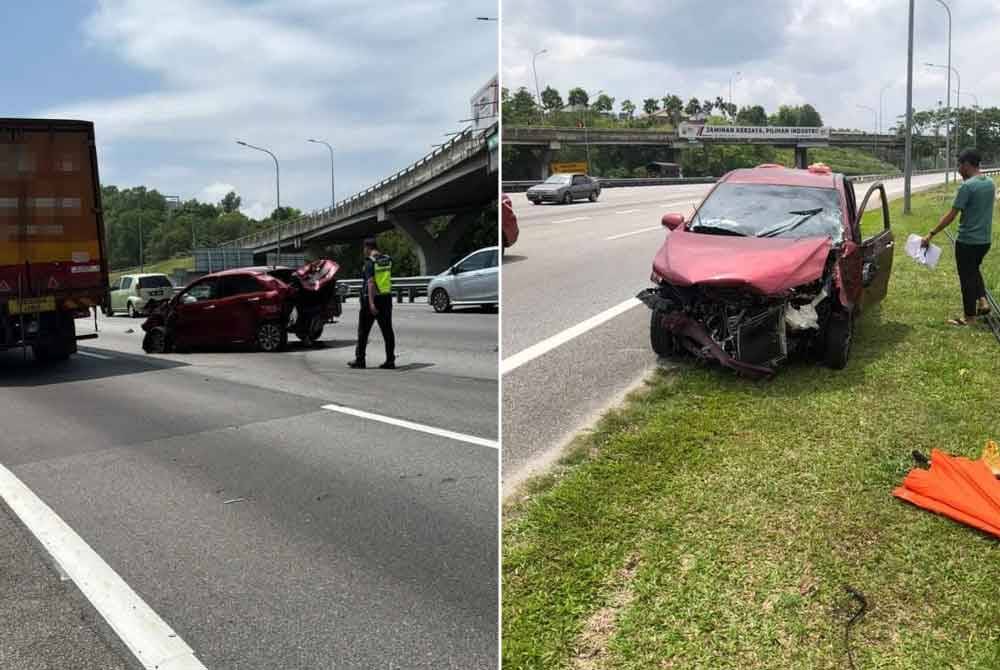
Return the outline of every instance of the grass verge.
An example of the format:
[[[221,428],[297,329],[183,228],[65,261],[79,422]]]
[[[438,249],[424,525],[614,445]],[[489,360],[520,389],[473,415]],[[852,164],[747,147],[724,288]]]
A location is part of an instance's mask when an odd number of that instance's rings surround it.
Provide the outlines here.
[[[989,330],[950,328],[943,320],[962,311],[952,251],[949,245],[934,272],[914,264],[902,251],[908,233],[925,233],[948,206],[950,195],[941,189],[913,197],[913,215],[902,218],[900,200],[890,205],[897,250],[888,298],[862,318],[848,369],[836,372],[806,361],[789,363],[771,382],[751,383],[716,368],[689,366],[655,375],[645,391],[602,419],[593,433],[579,439],[569,461],[524,489],[528,492],[505,510],[503,582],[503,664],[506,669],[586,667],[610,669],[673,668],[847,668],[844,626],[856,607],[844,589],[848,584],[865,593],[870,610],[851,631],[856,668],[1000,668],[1000,642],[994,625],[1000,616],[996,567],[1000,564],[1000,544],[995,539],[897,500],[890,493],[912,466],[910,451],[937,449],[977,457],[986,439],[996,437],[1000,348]],[[984,268],[988,277],[1000,277],[1000,250],[992,252]],[[611,624],[600,628],[601,649],[594,649],[594,617]]]

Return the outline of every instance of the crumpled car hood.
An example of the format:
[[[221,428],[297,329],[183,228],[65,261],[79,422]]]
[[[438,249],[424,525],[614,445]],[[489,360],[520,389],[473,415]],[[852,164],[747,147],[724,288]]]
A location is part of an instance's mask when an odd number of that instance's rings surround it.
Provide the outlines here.
[[[820,279],[833,244],[829,237],[800,239],[743,237],[695,233],[679,228],[669,234],[654,259],[653,268],[655,273],[671,284],[682,286],[746,287],[765,295],[780,294],[791,288]]]

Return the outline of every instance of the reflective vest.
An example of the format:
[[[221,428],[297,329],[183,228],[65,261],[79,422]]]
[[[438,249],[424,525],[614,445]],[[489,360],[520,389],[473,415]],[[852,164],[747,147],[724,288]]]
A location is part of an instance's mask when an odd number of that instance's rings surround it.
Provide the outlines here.
[[[392,260],[390,255],[382,254],[373,259],[374,274],[373,278],[377,295],[388,295],[391,291],[391,278]]]

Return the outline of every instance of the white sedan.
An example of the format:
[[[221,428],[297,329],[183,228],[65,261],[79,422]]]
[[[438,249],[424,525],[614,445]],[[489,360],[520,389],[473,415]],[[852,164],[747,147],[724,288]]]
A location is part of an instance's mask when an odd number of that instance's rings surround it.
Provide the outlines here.
[[[481,249],[471,253],[431,280],[428,286],[429,301],[436,312],[447,312],[455,305],[478,304],[485,308],[493,307],[499,303],[498,286],[498,266],[499,248],[495,246]]]

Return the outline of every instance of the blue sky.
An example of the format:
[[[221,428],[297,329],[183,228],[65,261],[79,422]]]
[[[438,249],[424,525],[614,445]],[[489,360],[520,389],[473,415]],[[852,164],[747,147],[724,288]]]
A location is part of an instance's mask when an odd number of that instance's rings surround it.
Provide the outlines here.
[[[774,113],[780,104],[813,104],[830,126],[872,129],[875,124],[873,112],[858,106],[878,108],[883,86],[884,128],[906,111],[907,0],[726,0],[709,4],[699,0],[634,0],[616,5],[613,12],[606,0],[576,0],[570,4],[535,0],[503,0],[502,80],[512,90],[524,85],[534,91],[531,63],[534,52],[547,49],[536,61],[540,89],[552,84],[565,98],[570,87],[581,86],[592,93],[603,89],[619,103],[629,98],[641,109],[643,99],[676,92],[684,99],[728,98],[732,76],[734,104],[744,105],[751,101]],[[953,15],[952,63],[963,80],[962,106],[970,106],[974,99],[964,93],[974,92],[983,107],[1000,105],[1000,71],[994,63],[1000,29],[1000,0],[947,0]],[[945,64],[947,57],[947,14],[935,0],[915,0],[914,106],[920,110],[935,106],[946,96],[945,70],[923,67],[923,61]]]
[[[169,194],[215,201],[231,188],[242,194],[246,214],[261,218],[275,205],[273,164],[267,155],[235,145],[236,138],[271,149],[281,159],[282,203],[308,210],[328,205],[330,197],[329,155],[325,147],[305,142],[315,136],[334,145],[338,200],[363,189],[421,157],[470,116],[469,99],[497,70],[497,23],[475,22],[475,16],[497,16],[496,0],[415,0],[405,3],[371,0],[170,0],[41,0],[0,3],[1,46],[0,91],[4,91],[2,116],[85,118],[96,123],[102,183],[122,186],[147,185]]]

